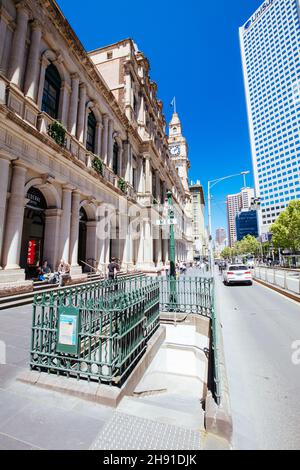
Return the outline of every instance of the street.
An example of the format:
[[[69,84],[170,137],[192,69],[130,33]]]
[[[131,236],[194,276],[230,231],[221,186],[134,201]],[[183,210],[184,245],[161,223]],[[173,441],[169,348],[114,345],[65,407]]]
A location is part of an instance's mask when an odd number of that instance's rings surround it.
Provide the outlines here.
[[[292,361],[292,343],[300,338],[300,305],[265,287],[254,283],[253,287],[245,286],[225,287],[216,271],[216,290],[218,310],[223,329],[224,349],[230,392],[234,428],[233,445],[235,449],[299,449],[300,445],[300,365],[296,366]]]

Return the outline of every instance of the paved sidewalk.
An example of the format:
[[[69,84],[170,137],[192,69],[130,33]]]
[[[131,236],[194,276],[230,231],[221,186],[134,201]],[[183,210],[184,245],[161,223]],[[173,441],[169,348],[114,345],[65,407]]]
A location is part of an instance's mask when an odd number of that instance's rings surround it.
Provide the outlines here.
[[[203,391],[203,384],[197,376],[205,373],[205,354],[200,350],[207,346],[207,339],[197,334],[187,327],[185,331],[169,326],[168,342],[173,344],[165,344],[156,357],[137,388],[135,397],[126,397],[116,410],[77,398],[17,382],[16,377],[22,372],[28,370],[30,343],[32,306],[26,306],[0,312],[0,341],[6,342],[6,365],[0,365],[0,449],[52,449],[59,450],[99,448],[124,449],[129,448],[133,449],[144,448],[148,450],[161,449],[173,449],[228,448],[227,444],[213,436],[209,436],[204,432],[201,399]],[[189,349],[174,348],[174,343],[197,344],[197,353]]]

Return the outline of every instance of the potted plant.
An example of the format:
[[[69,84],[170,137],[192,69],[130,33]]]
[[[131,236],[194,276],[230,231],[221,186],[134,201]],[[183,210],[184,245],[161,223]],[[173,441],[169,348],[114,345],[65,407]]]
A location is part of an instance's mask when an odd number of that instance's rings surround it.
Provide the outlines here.
[[[125,194],[126,194],[128,189],[127,184],[127,182],[122,178],[121,177],[118,181],[118,186],[121,191]]]
[[[66,130],[62,124],[58,121],[54,121],[53,123],[49,125],[48,130],[48,135],[52,138],[53,138],[56,143],[62,147],[66,146],[65,145],[65,142]]]
[[[95,157],[92,162],[92,167],[99,175],[103,176],[103,164],[102,160],[96,157]]]

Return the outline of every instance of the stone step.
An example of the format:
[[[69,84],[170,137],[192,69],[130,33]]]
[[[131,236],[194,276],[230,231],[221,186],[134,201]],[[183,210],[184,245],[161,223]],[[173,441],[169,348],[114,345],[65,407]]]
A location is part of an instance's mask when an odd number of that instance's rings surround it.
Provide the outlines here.
[[[104,279],[99,275],[90,275],[87,281],[76,284],[69,286],[64,287],[54,286],[50,284],[44,284],[41,282],[34,283],[33,291],[20,294],[15,294],[7,296],[0,297],[0,310],[4,310],[10,308],[26,305],[32,303],[34,295],[37,293],[41,294],[45,292],[54,292],[60,289],[67,289],[74,286],[78,287],[99,281]],[[139,276],[143,273],[138,272],[130,274],[122,273],[119,277],[130,275],[130,277],[134,277]]]

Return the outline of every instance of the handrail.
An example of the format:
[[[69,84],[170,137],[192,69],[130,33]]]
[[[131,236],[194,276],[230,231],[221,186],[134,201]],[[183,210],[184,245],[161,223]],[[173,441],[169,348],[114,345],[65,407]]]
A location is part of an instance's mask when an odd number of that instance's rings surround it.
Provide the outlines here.
[[[272,266],[260,265],[256,265],[255,268],[261,268],[275,270],[280,270],[294,272],[300,273],[300,268],[298,269],[287,268],[279,266]]]

